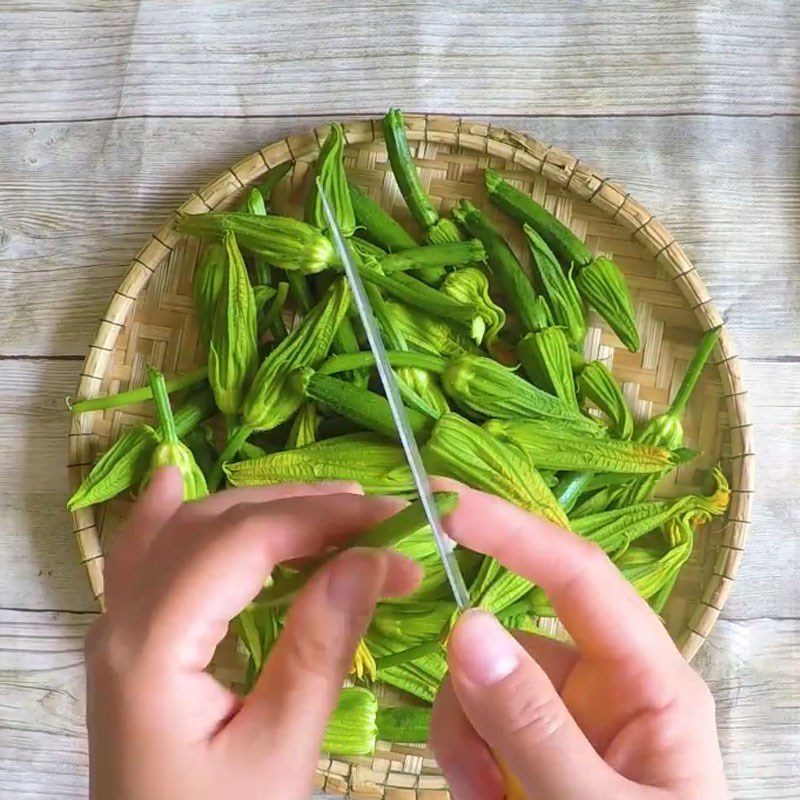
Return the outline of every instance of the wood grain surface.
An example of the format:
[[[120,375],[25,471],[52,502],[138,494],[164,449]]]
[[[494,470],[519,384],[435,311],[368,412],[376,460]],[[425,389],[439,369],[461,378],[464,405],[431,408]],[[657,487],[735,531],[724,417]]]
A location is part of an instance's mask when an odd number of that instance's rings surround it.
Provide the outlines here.
[[[717,698],[721,739],[734,797],[750,800],[800,798],[800,569],[798,455],[800,448],[800,8],[796,2],[551,2],[460,3],[457,12],[441,2],[358,1],[342,6],[311,0],[298,3],[186,0],[167,3],[40,0],[0,5],[0,453],[0,798],[85,798],[87,746],[82,721],[82,635],[95,610],[64,512],[67,415],[63,399],[76,385],[84,353],[104,308],[135,251],[175,206],[212,176],[269,141],[329,119],[382,112],[388,105],[490,120],[558,145],[619,181],[668,226],[696,263],[743,356],[758,453],[758,489],[750,540],[733,594],[697,664]]]
[[[154,116],[289,117],[326,113],[345,114],[382,112],[389,102],[414,111],[470,115],[483,114],[612,115],[686,113],[760,114],[797,113],[800,107],[795,61],[800,43],[800,12],[792,0],[761,2],[658,0],[654,2],[582,2],[507,0],[500,7],[480,0],[461,0],[456,7],[433,0],[263,2],[258,0],[215,3],[204,0],[174,0],[168,3],[79,1],[4,3],[8,96],[3,109],[8,119],[23,121]]]

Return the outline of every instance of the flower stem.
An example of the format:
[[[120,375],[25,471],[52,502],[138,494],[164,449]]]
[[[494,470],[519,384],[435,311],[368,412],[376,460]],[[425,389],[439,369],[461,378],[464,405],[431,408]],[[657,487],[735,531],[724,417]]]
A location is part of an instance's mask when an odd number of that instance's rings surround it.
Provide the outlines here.
[[[223,478],[223,465],[236,456],[243,445],[253,432],[253,429],[245,425],[240,426],[240,427],[233,429],[208,478],[208,486],[209,492],[213,492],[217,490]]]
[[[435,355],[409,351],[390,351],[386,353],[391,366],[417,368],[436,373],[443,372],[447,364],[447,359]],[[331,357],[320,366],[318,370],[319,374],[331,374],[358,369],[371,367],[375,365],[375,357],[373,353],[365,351],[356,353],[342,354]]]
[[[166,383],[163,375],[151,366],[149,370],[151,388],[156,409],[156,413],[162,437],[162,441],[169,444],[175,444],[179,441],[176,429],[174,418],[170,404]]]
[[[721,326],[706,331],[700,342],[689,364],[685,375],[678,391],[669,409],[669,415],[677,419],[681,418],[697,382],[710,355],[716,345],[721,333]]]
[[[399,652],[394,653],[376,659],[376,668],[379,670],[413,661],[441,650],[443,645],[440,640],[434,639]]]
[[[68,398],[67,403],[70,412],[77,413],[114,408],[150,400],[153,398],[152,386],[149,385],[107,396],[80,400],[73,404]],[[170,394],[199,383],[208,376],[208,366],[206,365],[193,371],[169,380],[165,381],[166,391]]]

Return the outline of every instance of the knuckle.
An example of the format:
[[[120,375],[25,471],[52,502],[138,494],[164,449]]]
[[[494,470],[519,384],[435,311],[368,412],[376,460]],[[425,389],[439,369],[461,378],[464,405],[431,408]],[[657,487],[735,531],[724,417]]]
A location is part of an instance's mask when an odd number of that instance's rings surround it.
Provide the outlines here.
[[[506,697],[507,701],[504,705],[504,726],[511,737],[519,737],[529,745],[540,743],[557,734],[563,727],[566,720],[563,706],[556,694],[533,694],[522,687],[510,686]]]
[[[598,544],[576,537],[575,547],[580,551],[580,557],[575,560],[577,565],[565,578],[562,590],[568,593],[571,589],[580,587],[587,578],[601,574],[609,568],[610,561],[606,553]]]
[[[691,717],[679,712],[677,708],[671,706],[665,709],[648,713],[639,718],[637,722],[638,731],[643,740],[647,741],[650,747],[657,753],[666,753],[686,745],[687,724]]]
[[[343,652],[335,636],[325,636],[322,631],[308,629],[300,636],[290,636],[287,642],[287,658],[291,671],[309,676],[321,677],[330,673],[332,667],[341,668],[347,664],[347,654]]]
[[[232,505],[221,515],[218,522],[209,534],[210,538],[219,538],[223,533],[226,537],[243,538],[253,538],[258,544],[259,557],[269,558],[273,548],[273,541],[272,534],[287,525],[286,514],[280,510],[280,502],[270,502],[268,506],[261,505],[254,503],[243,502]]]
[[[678,691],[674,682],[668,682],[659,674],[648,668],[642,668],[630,673],[626,677],[626,683],[632,695],[636,697],[646,698],[649,707],[657,709],[667,708],[675,702]]]
[[[241,502],[234,504],[224,511],[220,518],[221,527],[234,529],[239,528],[246,524],[249,519],[252,515],[254,504]]]

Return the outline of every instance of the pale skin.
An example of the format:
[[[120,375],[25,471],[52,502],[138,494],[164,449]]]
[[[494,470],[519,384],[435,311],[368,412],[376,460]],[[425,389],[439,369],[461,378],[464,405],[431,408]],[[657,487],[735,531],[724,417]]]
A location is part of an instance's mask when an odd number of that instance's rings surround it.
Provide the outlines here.
[[[86,643],[91,800],[210,800],[265,797],[298,800],[308,799],[325,725],[360,638],[380,597],[410,594],[421,578],[418,565],[388,551],[351,550],[338,556],[314,576],[293,603],[285,627],[253,692],[245,699],[223,687],[204,671],[229,622],[255,595],[276,563],[311,556],[338,545],[403,506],[396,500],[366,497],[351,483],[230,490],[192,504],[181,504],[181,479],[172,467],[159,470],[135,507],[106,564],[106,613],[92,628]],[[448,645],[449,676],[434,706],[432,742],[457,800],[501,800],[505,790],[493,753],[517,776],[529,800],[723,800],[727,798],[710,692],[677,652],[659,621],[598,549],[498,499],[456,484],[460,502],[445,524],[458,542],[489,555],[543,587],[575,642],[574,647],[527,635],[511,636],[488,614],[471,610],[457,622]]]

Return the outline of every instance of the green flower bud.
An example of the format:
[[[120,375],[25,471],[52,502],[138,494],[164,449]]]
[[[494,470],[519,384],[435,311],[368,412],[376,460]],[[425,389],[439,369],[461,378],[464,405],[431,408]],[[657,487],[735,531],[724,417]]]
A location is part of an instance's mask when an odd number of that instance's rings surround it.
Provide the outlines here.
[[[339,263],[334,246],[319,230],[304,222],[286,217],[272,215],[263,217],[241,212],[211,212],[203,214],[183,216],[177,229],[186,234],[205,236],[220,236],[226,231],[233,232],[242,248],[262,256],[269,264],[290,271],[297,271],[309,274],[320,272]]]

